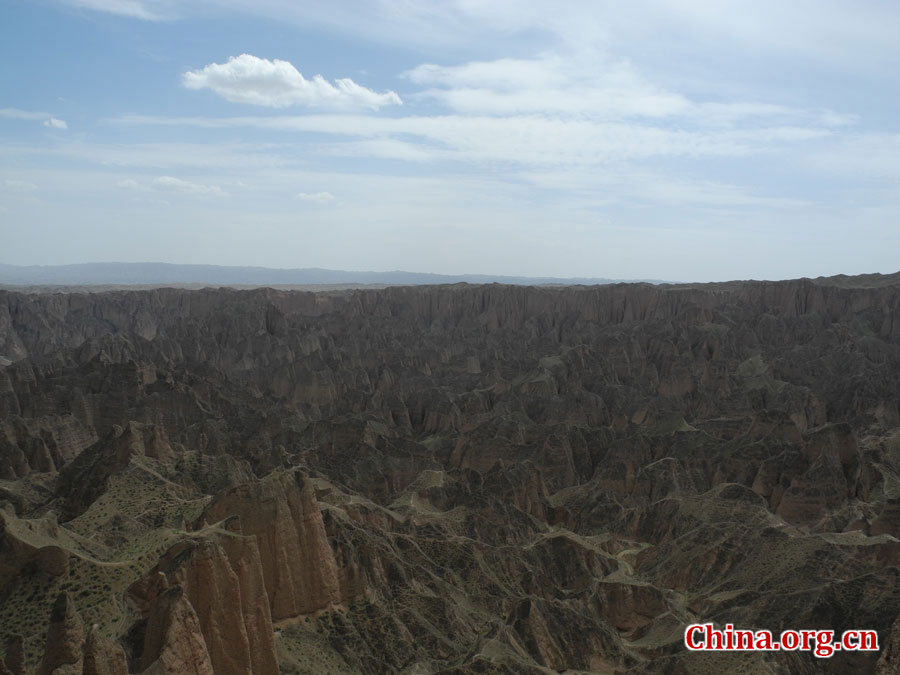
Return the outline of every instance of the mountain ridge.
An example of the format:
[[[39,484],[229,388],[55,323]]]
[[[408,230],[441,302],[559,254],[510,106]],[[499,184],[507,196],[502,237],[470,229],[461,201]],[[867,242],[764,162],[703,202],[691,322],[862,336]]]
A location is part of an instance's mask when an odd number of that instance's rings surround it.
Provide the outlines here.
[[[232,266],[197,264],[100,262],[63,265],[37,265],[23,266],[0,263],[0,284],[25,285],[136,284],[187,284],[204,283],[224,285],[310,285],[332,284],[426,285],[456,283],[503,283],[511,285],[593,285],[625,282],[668,283],[653,279],[618,280],[600,277],[543,277],[472,274],[451,275],[397,270],[383,272],[335,270],[322,268],[273,268],[257,266]]]

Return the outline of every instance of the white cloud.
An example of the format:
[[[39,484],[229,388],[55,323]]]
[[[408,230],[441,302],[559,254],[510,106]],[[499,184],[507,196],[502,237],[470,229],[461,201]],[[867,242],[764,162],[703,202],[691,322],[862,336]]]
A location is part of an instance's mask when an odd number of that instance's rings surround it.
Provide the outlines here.
[[[139,185],[135,180],[131,179],[125,179],[117,182],[117,187],[121,189],[125,189],[130,190],[138,189]]]
[[[48,113],[28,111],[15,108],[0,108],[0,117],[29,120],[43,120],[50,117]]]
[[[160,19],[177,15],[201,19],[228,11],[350,35],[392,46],[424,47],[433,53],[448,46],[458,54],[460,46],[476,46],[482,52],[486,42],[513,42],[524,37],[529,45],[581,47],[602,45],[638,56],[642,53],[670,54],[669,45],[690,44],[693,54],[706,54],[714,47],[741,45],[760,58],[787,53],[869,73],[872,67],[890,68],[900,54],[895,27],[900,19],[900,8],[893,2],[848,3],[841,0],[759,0],[750,6],[738,0],[722,0],[713,5],[706,0],[634,0],[624,3],[613,0],[570,0],[560,3],[495,0],[403,0],[345,0],[337,3],[291,2],[284,0],[220,0],[213,2],[178,2],[174,0],[57,0],[71,5],[143,19]],[[683,64],[674,62],[674,70]]]
[[[900,186],[900,133],[874,133],[856,134],[843,138],[838,142],[817,152],[805,155],[801,161],[807,166],[833,174],[853,176],[860,179]]]
[[[67,125],[64,120],[57,118],[46,112],[33,111],[29,111],[16,108],[0,108],[0,117],[4,117],[12,119],[43,121],[44,126],[57,129],[68,129]]]
[[[663,117],[686,112],[692,104],[683,96],[655,85],[640,75],[629,63],[596,55],[590,58],[563,57],[555,54],[546,54],[536,59],[502,59],[484,62],[472,62],[450,67],[425,64],[404,73],[414,83],[433,86],[420,94],[440,101],[457,112],[480,114],[586,113],[595,118],[642,116],[647,117]]]
[[[123,144],[79,141],[62,142],[49,146],[0,142],[0,160],[8,162],[19,161],[25,157],[60,157],[114,167],[154,168],[164,172],[187,167],[209,169],[232,169],[255,170],[289,164],[291,160],[287,156],[294,148],[283,142],[276,144],[202,143],[137,143]]]
[[[328,153],[398,159],[506,162],[538,165],[605,164],[619,160],[655,157],[737,157],[784,150],[786,145],[824,138],[832,134],[828,129],[799,126],[764,126],[741,129],[673,129],[644,123],[597,121],[576,117],[551,117],[543,115],[491,116],[479,115],[414,116],[394,118],[370,115],[304,115],[280,117],[190,118],[127,117],[114,122],[135,125],[175,125],[214,128],[234,128],[247,127],[278,131],[309,132],[360,139],[333,143],[323,148]]]
[[[75,7],[133,18],[152,21],[163,20],[162,6],[168,3],[154,2],[147,2],[140,0],[61,0],[66,4]]]
[[[613,59],[594,49],[571,55],[547,53],[533,59],[505,59],[471,62],[456,66],[421,65],[403,74],[412,82],[430,87],[415,96],[437,100],[457,112],[466,114],[513,115],[531,114],[617,120],[632,118],[658,119],[676,117],[707,126],[730,126],[749,120],[768,120],[769,124],[801,123],[830,127],[854,124],[858,118],[825,110],[805,110],[778,104],[739,101],[729,102],[697,102],[680,93],[671,91],[645,77],[627,60]]]
[[[524,59],[504,58],[491,61],[470,62],[457,66],[442,66],[426,63],[408,71],[403,75],[415,83],[425,85],[436,84],[450,87],[469,88],[486,88],[512,91],[524,89],[547,88],[555,88],[566,83],[568,79],[562,71],[560,58],[551,54],[534,59]]]
[[[31,182],[20,180],[12,180],[8,179],[4,181],[4,185],[7,190],[17,192],[29,192],[37,189],[38,186]]]
[[[304,201],[322,204],[328,203],[334,201],[335,197],[329,192],[307,193],[301,192],[296,195],[297,199]]]
[[[400,160],[410,162],[426,162],[444,158],[449,158],[450,154],[446,149],[437,147],[432,144],[422,142],[422,138],[411,141],[394,138],[372,138],[370,139],[360,139],[347,142],[340,142],[327,145],[322,148],[325,153],[335,156],[356,157],[368,157],[391,160]]]
[[[384,44],[423,47],[430,52],[459,52],[461,47],[475,47],[483,54],[486,43],[521,46],[523,40],[539,49],[561,45],[574,49],[601,46],[637,56],[660,56],[666,61],[673,45],[685,45],[715,66],[715,58],[705,56],[718,48],[739,46],[753,53],[754,60],[790,54],[871,74],[871,67],[884,67],[884,75],[893,78],[897,75],[887,71],[900,55],[895,26],[900,18],[900,6],[891,2],[848,3],[841,0],[759,0],[750,6],[739,0],[725,0],[712,4],[707,0],[635,0],[625,3],[615,0],[569,0],[555,3],[500,0],[404,0],[346,0],[336,3],[291,2],[284,0],[220,0],[216,3],[189,3],[196,15],[213,6],[308,27],[314,26]],[[683,70],[683,63],[671,62],[672,71]]]
[[[751,48],[756,53],[792,53],[844,68],[870,67],[886,57],[885,65],[900,56],[895,28],[900,15],[895,3],[881,2],[848,4],[839,0],[796,0],[786,3],[776,0],[759,0],[749,6],[739,0],[722,0],[714,4],[701,0],[675,0],[650,7],[648,0],[640,0],[627,8],[638,15],[643,14],[650,30],[669,24],[669,30],[682,36],[692,33],[708,41],[725,42]]]
[[[523,180],[544,189],[574,193],[593,204],[636,204],[678,207],[697,207],[707,209],[734,209],[748,207],[759,209],[798,209],[812,206],[811,202],[799,199],[759,195],[747,187],[705,179],[686,178],[625,165],[611,171],[601,172],[590,170],[552,170],[525,172],[516,175]]]
[[[228,196],[228,193],[224,191],[219,187],[215,185],[208,185],[192,183],[187,181],[169,176],[163,176],[153,180],[152,185],[154,189],[188,194],[207,195],[219,197]]]
[[[269,60],[247,54],[231,57],[224,64],[212,63],[201,69],[183,73],[182,84],[189,89],[210,89],[228,101],[278,108],[298,105],[339,109],[352,109],[365,108],[375,110],[387,105],[399,105],[403,102],[394,91],[379,93],[358,84],[349,78],[339,78],[332,84],[319,75],[307,80],[290,62],[279,60]]]

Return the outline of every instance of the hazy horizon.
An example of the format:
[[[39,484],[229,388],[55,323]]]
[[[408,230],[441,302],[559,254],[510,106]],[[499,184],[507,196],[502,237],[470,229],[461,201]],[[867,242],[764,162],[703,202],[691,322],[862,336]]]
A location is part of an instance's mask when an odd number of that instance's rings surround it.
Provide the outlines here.
[[[553,284],[567,283],[574,284],[643,283],[681,285],[727,282],[767,282],[786,281],[809,277],[727,279],[709,282],[686,279],[534,276],[528,275],[500,275],[481,272],[439,273],[417,270],[343,270],[313,267],[299,268],[280,268],[261,266],[224,266],[199,263],[170,263],[159,261],[134,262],[124,261],[99,261],[58,265],[17,265],[0,261],[0,286],[64,286],[129,285],[189,285],[207,283],[238,286],[357,285],[410,285],[460,283]],[[887,276],[900,275],[900,269],[893,272],[848,275],[839,273],[812,278]],[[23,271],[19,277],[10,268]]]
[[[187,3],[176,0],[9,0],[0,7],[0,52],[12,66],[0,74],[0,257],[6,265],[62,265],[104,261],[490,276],[675,280],[693,282],[894,273],[900,240],[900,127],[897,120],[900,5],[878,2],[852,6],[834,0],[707,4],[694,0],[546,3],[353,1],[334,6],[269,0]]]
[[[652,283],[679,283],[672,280],[648,279],[613,279],[601,277],[539,277],[483,274],[477,273],[441,274],[411,270],[339,270],[320,268],[277,268],[254,266],[223,266],[199,264],[176,264],[161,262],[131,262],[110,261],[64,265],[43,265],[19,266],[0,262],[0,285],[50,286],[65,285],[154,285],[211,283],[215,284],[257,286],[266,285],[279,286],[349,284],[358,285],[404,285],[468,283],[545,284],[603,284],[619,282]]]

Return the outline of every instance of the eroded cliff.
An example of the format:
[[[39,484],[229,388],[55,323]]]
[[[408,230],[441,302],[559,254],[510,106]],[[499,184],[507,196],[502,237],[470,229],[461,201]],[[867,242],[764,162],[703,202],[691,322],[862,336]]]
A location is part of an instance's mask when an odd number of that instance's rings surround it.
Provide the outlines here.
[[[348,673],[707,672],[888,673],[894,667],[900,582],[900,279],[836,279],[675,287],[640,285],[558,288],[475,286],[396,288],[326,293],[215,290],[45,294],[0,292],[0,401],[0,594],[0,630],[9,637],[5,667],[13,672],[156,673]],[[759,628],[873,628],[888,649],[883,653],[841,653],[826,661],[804,653],[690,654],[682,646],[684,626],[697,620]]]

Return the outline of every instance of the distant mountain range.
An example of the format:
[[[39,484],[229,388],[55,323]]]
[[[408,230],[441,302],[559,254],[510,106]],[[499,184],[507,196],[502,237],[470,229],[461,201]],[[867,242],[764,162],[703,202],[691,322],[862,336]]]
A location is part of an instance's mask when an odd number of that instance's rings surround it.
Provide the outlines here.
[[[228,286],[301,285],[414,285],[468,283],[476,284],[493,283],[520,285],[591,285],[617,283],[624,280],[579,277],[569,278],[480,275],[448,275],[399,271],[381,272],[360,272],[314,268],[290,269],[186,264],[108,262],[50,266],[23,266],[0,264],[0,284],[15,285],[53,285],[206,284]],[[658,284],[662,280],[628,280]]]

